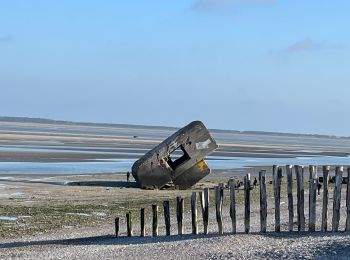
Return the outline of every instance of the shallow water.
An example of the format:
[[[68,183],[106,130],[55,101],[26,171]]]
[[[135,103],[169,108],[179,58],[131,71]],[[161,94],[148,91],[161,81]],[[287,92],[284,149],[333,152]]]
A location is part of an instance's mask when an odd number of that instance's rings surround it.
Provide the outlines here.
[[[114,160],[101,160],[94,162],[76,162],[54,163],[26,162],[0,162],[0,174],[4,175],[19,174],[93,174],[100,173],[123,172],[130,171],[135,160],[131,159],[118,159]],[[222,157],[208,158],[207,162],[210,168],[215,169],[225,169],[242,168],[252,166],[271,166],[275,164],[280,165],[292,164],[293,165],[345,165],[350,165],[350,157],[335,157],[321,156],[319,157],[308,157],[286,158],[258,158],[236,157]]]
[[[0,216],[0,220],[7,221],[16,221],[17,219],[17,217],[2,216]]]
[[[0,193],[0,198],[5,198],[16,197],[20,197],[24,195],[24,193],[22,192],[15,192],[13,193]]]

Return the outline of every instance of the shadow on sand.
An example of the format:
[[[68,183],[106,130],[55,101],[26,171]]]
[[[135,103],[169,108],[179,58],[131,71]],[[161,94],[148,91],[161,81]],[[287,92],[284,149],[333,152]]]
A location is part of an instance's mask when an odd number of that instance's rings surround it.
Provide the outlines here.
[[[139,188],[138,184],[135,182],[116,181],[81,181],[77,182],[69,182],[64,185],[67,186],[91,186],[106,187],[110,187],[129,188]]]
[[[144,244],[152,244],[162,242],[168,242],[188,240],[196,239],[201,238],[208,238],[217,237],[222,235],[215,234],[201,235],[196,235],[189,234],[185,235],[180,235],[162,236],[154,237],[150,236],[142,237],[129,237],[121,236],[117,238],[111,235],[102,236],[98,236],[79,238],[56,240],[29,241],[27,242],[13,242],[0,244],[0,248],[16,248],[32,246],[58,245],[121,245]]]
[[[136,182],[116,181],[57,181],[31,180],[1,180],[2,182],[19,183],[23,183],[44,184],[52,185],[67,186],[88,186],[105,187],[109,187],[130,188],[139,188],[139,186]]]
[[[247,234],[243,233],[238,233],[234,235],[230,233],[226,233],[222,235],[215,233],[205,235],[203,234],[196,235],[190,234],[181,235],[162,236],[154,237],[150,236],[142,237],[129,237],[121,236],[117,238],[111,235],[100,236],[96,236],[80,238],[65,239],[34,241],[12,242],[0,244],[0,249],[13,248],[19,248],[32,246],[59,245],[65,246],[66,245],[75,245],[79,246],[84,245],[126,245],[149,244],[153,244],[163,242],[167,242],[182,241],[198,239],[211,238],[227,236],[238,236],[242,235],[247,236],[264,236],[272,238],[289,238],[312,237],[322,237],[326,236],[337,237],[349,237],[350,233],[338,232],[340,233],[322,232],[280,232],[282,233],[271,232],[263,233],[256,232]],[[349,249],[349,245],[347,245],[347,249]]]

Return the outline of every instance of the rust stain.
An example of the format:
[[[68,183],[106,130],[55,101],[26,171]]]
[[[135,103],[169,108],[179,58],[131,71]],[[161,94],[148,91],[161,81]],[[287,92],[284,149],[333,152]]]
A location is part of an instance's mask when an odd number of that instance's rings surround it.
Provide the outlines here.
[[[202,161],[198,162],[197,167],[199,170],[204,170],[208,168],[208,166],[204,160],[200,160]]]

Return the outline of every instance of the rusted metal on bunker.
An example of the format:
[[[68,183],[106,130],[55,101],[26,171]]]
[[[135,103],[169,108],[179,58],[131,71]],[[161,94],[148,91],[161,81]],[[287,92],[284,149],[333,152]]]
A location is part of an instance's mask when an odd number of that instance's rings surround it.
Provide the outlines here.
[[[204,158],[218,147],[215,141],[211,136],[207,129],[201,121],[194,121],[176,132],[135,162],[132,168],[132,175],[141,187],[147,189],[159,189],[169,183],[173,183],[178,189],[187,189],[209,174],[210,170],[204,160]]]

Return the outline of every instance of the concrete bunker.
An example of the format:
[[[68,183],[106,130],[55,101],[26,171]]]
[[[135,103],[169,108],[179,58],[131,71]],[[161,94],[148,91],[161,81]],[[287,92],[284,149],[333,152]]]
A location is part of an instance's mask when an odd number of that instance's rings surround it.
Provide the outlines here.
[[[159,189],[172,182],[176,188],[183,189],[187,189],[209,174],[211,170],[203,159],[218,147],[215,141],[211,136],[208,130],[201,121],[194,121],[179,130],[147,153],[133,164],[132,169],[132,174],[136,181],[142,188],[149,189]]]

